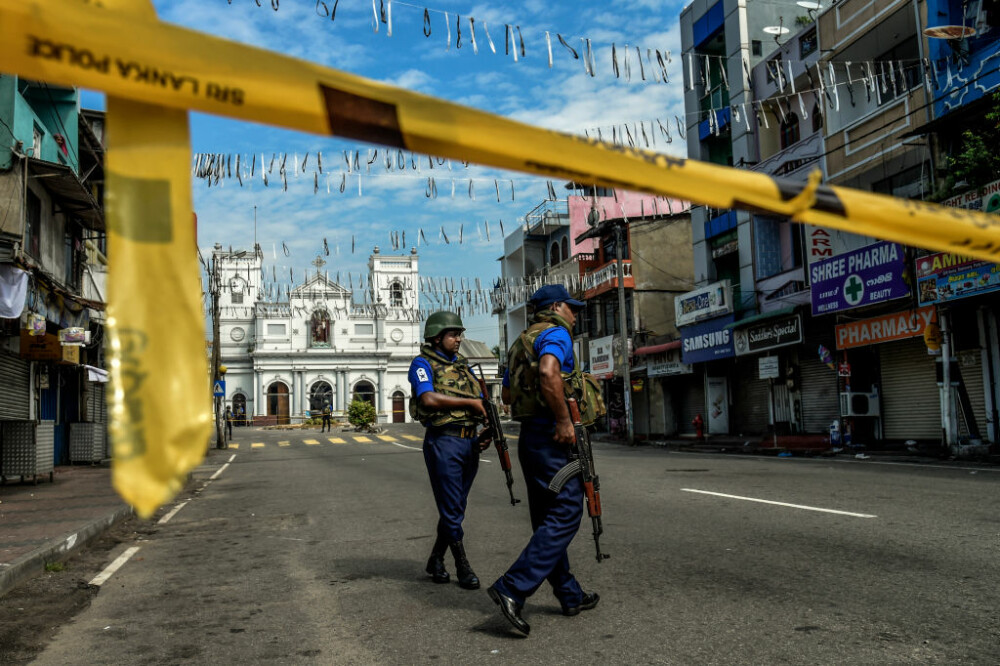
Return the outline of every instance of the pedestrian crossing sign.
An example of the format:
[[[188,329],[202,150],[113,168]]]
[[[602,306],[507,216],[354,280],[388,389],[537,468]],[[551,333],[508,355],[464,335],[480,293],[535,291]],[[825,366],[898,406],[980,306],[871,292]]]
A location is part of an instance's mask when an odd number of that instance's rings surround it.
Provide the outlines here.
[[[214,382],[213,395],[215,397],[225,397],[226,393],[225,388],[225,380],[218,380]]]

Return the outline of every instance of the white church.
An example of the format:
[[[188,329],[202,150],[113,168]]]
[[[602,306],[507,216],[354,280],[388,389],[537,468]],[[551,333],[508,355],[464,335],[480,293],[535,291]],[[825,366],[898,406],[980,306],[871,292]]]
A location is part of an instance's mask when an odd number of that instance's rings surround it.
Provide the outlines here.
[[[336,416],[344,414],[355,395],[375,404],[380,422],[407,422],[410,387],[407,376],[410,363],[419,350],[422,328],[419,306],[418,256],[414,248],[408,255],[386,256],[376,246],[369,258],[365,303],[354,303],[351,290],[329,279],[329,273],[320,271],[325,262],[318,256],[314,271],[283,300],[267,301],[262,286],[262,254],[258,246],[254,251],[226,251],[217,243],[212,256],[220,290],[220,345],[222,364],[226,366],[226,403],[239,415],[241,406],[256,425],[296,423],[309,412],[317,414],[328,400]]]

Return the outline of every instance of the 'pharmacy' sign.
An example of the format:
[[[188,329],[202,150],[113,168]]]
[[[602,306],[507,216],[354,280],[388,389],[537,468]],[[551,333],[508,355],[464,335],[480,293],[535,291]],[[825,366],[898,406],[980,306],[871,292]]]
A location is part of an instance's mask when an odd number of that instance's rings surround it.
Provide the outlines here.
[[[836,326],[836,348],[840,350],[893,341],[923,335],[925,328],[930,324],[936,322],[936,308],[931,305],[914,310],[910,310]]]

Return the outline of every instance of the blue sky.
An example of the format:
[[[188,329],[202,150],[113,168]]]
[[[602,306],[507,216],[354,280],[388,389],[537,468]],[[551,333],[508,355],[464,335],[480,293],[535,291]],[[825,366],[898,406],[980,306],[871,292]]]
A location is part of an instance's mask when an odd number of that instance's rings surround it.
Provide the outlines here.
[[[322,15],[336,0],[281,0],[275,12],[269,0],[202,0],[155,0],[160,19],[552,129],[575,133],[629,123],[684,116],[678,16],[683,4],[650,0],[579,0],[573,3],[536,0],[488,3],[476,1],[392,2],[392,37],[383,22],[375,33],[372,0],[339,0],[334,20]],[[359,150],[364,158],[375,147],[199,114],[191,114],[192,152],[266,155],[289,153],[288,164],[309,152],[313,168],[318,150],[331,183],[331,194],[323,180],[316,195],[312,173],[289,179],[287,192],[274,177],[266,188],[258,177],[241,188],[235,177],[214,188],[194,178],[194,199],[199,218],[199,245],[206,257],[215,241],[235,247],[252,247],[256,206],[257,238],[263,249],[268,276],[273,263],[283,285],[292,267],[297,283],[323,249],[324,237],[331,251],[324,268],[347,285],[346,275],[364,273],[372,246],[392,253],[391,234],[405,232],[408,252],[422,228],[429,242],[418,247],[422,277],[476,280],[487,286],[499,275],[503,245],[498,226],[501,219],[507,232],[547,195],[545,179],[455,163],[428,171],[425,158],[420,172],[385,170],[382,150],[370,174],[362,174],[359,197],[357,173],[347,176],[344,194],[339,191],[346,165],[341,152]],[[673,55],[667,68],[671,83],[654,82],[647,62],[643,64],[647,80],[639,80],[635,46]],[[466,316],[467,336],[494,345],[498,338],[496,319],[484,314]],[[505,23],[519,26],[527,54],[516,62],[504,53]],[[626,43],[630,48],[631,81],[614,77],[611,53],[613,42],[622,68]],[[593,78],[584,70],[582,38],[590,38],[596,65]],[[427,175],[436,175],[438,198],[426,198]],[[478,54],[473,53],[468,18],[475,18]],[[669,152],[682,156],[686,148],[676,135]],[[84,106],[104,106],[98,95],[86,94]],[[545,31],[551,35],[553,66],[549,69]],[[582,56],[578,60],[558,41],[557,33]],[[498,53],[491,53],[483,26],[485,22]],[[424,8],[430,18],[430,37],[424,36]],[[462,32],[462,48],[456,48],[459,15]],[[442,225],[452,244],[439,239]],[[462,245],[457,243],[460,224],[464,226]],[[554,184],[560,197],[566,194],[560,182]],[[473,179],[474,201],[469,195],[469,179]],[[493,179],[501,183],[499,203]],[[490,225],[490,241],[485,238],[485,221]],[[451,196],[451,178],[455,179],[455,198]]]

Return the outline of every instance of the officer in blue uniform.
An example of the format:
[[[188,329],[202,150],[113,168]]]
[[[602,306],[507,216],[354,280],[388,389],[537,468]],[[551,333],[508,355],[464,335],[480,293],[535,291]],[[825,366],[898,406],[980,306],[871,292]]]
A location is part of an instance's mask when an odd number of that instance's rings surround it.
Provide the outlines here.
[[[423,453],[439,515],[436,540],[425,570],[436,583],[449,583],[450,577],[444,565],[444,554],[449,547],[455,560],[459,585],[465,589],[479,589],[480,582],[468,561],[463,542],[463,524],[468,495],[478,470],[479,454],[490,442],[476,443],[477,427],[486,417],[478,384],[468,367],[466,359],[458,353],[464,329],[461,319],[456,313],[441,311],[430,315],[425,325],[424,340],[420,353],[411,363],[409,377],[412,389],[409,414],[426,426]]]
[[[498,604],[505,618],[519,631],[527,635],[531,628],[520,614],[525,602],[547,579],[565,615],[571,616],[596,607],[599,595],[585,593],[571,572],[567,552],[568,546],[579,529],[583,512],[584,493],[579,476],[569,479],[557,496],[548,490],[548,484],[559,470],[569,462],[568,447],[576,439],[563,388],[563,373],[573,372],[575,364],[571,331],[579,311],[586,304],[572,298],[563,285],[547,285],[536,291],[529,302],[534,312],[533,323],[515,345],[529,344],[537,363],[537,372],[530,361],[532,353],[519,354],[512,348],[504,389],[505,401],[511,403],[513,417],[521,422],[518,455],[526,482],[533,535],[513,565],[487,590],[491,599]]]

